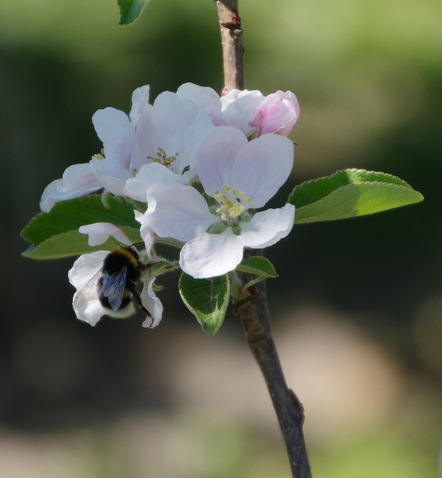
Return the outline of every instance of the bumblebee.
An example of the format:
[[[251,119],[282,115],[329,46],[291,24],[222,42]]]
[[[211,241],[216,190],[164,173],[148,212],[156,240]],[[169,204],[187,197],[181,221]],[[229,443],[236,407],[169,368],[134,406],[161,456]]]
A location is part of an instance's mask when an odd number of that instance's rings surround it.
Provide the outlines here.
[[[140,297],[136,289],[136,285],[142,278],[142,274],[146,269],[146,265],[141,262],[139,254],[133,246],[130,247],[117,249],[111,252],[105,257],[102,268],[99,274],[97,285],[98,297],[101,304],[106,310],[108,315],[112,317],[127,317],[133,314],[135,310],[134,304],[148,317],[152,318],[151,315],[142,304]]]

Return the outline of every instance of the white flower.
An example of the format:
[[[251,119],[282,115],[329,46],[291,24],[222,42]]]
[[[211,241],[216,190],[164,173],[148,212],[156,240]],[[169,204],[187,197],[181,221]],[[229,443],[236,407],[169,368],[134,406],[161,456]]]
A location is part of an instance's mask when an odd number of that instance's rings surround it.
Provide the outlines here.
[[[93,115],[93,123],[99,137],[102,141],[104,149],[104,158],[97,154],[91,161],[91,167],[103,187],[114,194],[144,201],[147,188],[154,184],[167,184],[175,182],[187,183],[194,177],[193,162],[192,158],[200,137],[214,126],[205,108],[200,108],[194,98],[190,99],[172,92],[164,92],[159,95],[152,105],[148,104],[149,88],[145,86],[134,91],[132,98],[132,107],[129,117],[121,111],[111,108],[100,109]]]
[[[62,178],[52,181],[44,190],[40,203],[40,207],[43,212],[49,212],[53,205],[57,202],[90,194],[104,188],[116,195],[122,195],[126,179],[133,176],[130,172],[130,154],[134,132],[138,119],[143,112],[152,106],[148,104],[149,86],[143,86],[134,91],[132,97],[132,107],[129,117],[121,111],[111,108],[100,109],[93,115],[92,120],[98,136],[102,140],[105,157],[96,154],[89,163],[77,164],[68,167],[64,172]]]
[[[202,108],[194,101],[172,92],[163,92],[156,99],[151,108],[140,115],[133,141],[131,152],[131,166],[136,176],[127,180],[124,195],[140,201],[145,201],[146,192],[149,187],[155,184],[165,185],[178,182],[186,185],[195,175],[193,158],[202,136],[214,126],[206,110]]]
[[[104,301],[100,299],[100,280],[105,272],[103,268],[106,259],[110,253],[109,251],[98,251],[93,253],[81,255],[75,262],[68,275],[71,283],[76,289],[73,299],[73,305],[77,318],[94,326],[104,314],[116,318],[123,318],[131,316],[136,312],[135,301],[139,298],[134,296],[134,292],[129,288],[127,271],[123,270],[121,275],[114,271],[110,273],[121,278],[124,291],[129,290],[129,301],[114,308],[104,305]],[[154,279],[147,275],[144,279],[140,274],[140,280],[143,280],[143,287],[139,299],[143,308],[150,314],[143,323],[143,327],[155,328],[162,319],[163,306],[153,290]],[[80,227],[79,232],[89,235],[88,243],[92,246],[103,244],[111,235],[120,243],[130,246],[130,240],[118,227],[108,223],[96,223]],[[127,257],[127,252],[137,263],[140,255],[134,250],[127,249],[122,257]],[[115,287],[113,282],[110,287]]]
[[[110,192],[116,195],[124,195],[124,188],[126,180],[133,177],[132,152],[134,136],[141,116],[152,107],[148,102],[149,98],[149,85],[135,89],[132,96],[132,107],[128,117],[124,112],[111,107],[99,110],[93,115],[92,120],[98,136],[103,143],[104,157],[96,155],[90,160],[91,167],[101,185]]]
[[[88,323],[93,327],[105,314],[114,318],[126,318],[132,315],[137,311],[133,301],[123,308],[115,310],[103,306],[100,300],[98,283],[101,276],[104,261],[110,251],[99,251],[88,254],[81,255],[75,262],[68,274],[70,282],[76,289],[73,299],[73,307],[78,319]],[[145,327],[154,328],[161,322],[163,307],[160,301],[153,291],[153,285],[154,279],[150,278],[144,282],[140,297],[143,307],[150,313],[151,317],[147,317],[142,324]]]
[[[141,223],[147,225],[160,237],[169,237],[185,242],[180,254],[180,265],[183,271],[196,278],[207,278],[221,275],[235,269],[242,259],[244,247],[263,248],[272,245],[288,234],[293,226],[295,208],[290,203],[279,209],[271,209],[253,214],[252,210],[263,207],[287,179],[293,164],[293,143],[283,136],[267,134],[249,142],[242,132],[233,127],[221,126],[206,134],[195,156],[195,167],[206,194],[214,199],[214,207],[209,207],[205,199],[196,189],[182,184],[158,185],[151,187],[147,192],[148,208]]]

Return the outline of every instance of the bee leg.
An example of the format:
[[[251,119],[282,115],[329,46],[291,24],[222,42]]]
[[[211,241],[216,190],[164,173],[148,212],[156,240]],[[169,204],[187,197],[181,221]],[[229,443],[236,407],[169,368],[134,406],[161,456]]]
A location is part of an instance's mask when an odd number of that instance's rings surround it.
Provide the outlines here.
[[[143,305],[141,301],[141,299],[138,293],[135,289],[135,286],[130,286],[128,287],[132,295],[132,298],[134,302],[137,306],[151,321],[150,328],[152,327],[154,321],[152,316],[148,311]]]

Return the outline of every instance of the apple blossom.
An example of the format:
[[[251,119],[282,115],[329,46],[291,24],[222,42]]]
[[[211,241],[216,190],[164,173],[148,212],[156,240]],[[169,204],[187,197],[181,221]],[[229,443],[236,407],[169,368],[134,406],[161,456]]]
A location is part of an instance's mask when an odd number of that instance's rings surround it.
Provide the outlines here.
[[[132,106],[128,117],[124,112],[111,107],[98,110],[92,117],[92,121],[97,134],[103,144],[104,157],[97,155],[91,159],[91,167],[100,183],[108,191],[117,195],[124,195],[124,188],[126,180],[133,177],[133,168],[131,158],[134,136],[140,117],[153,106],[148,103],[149,97],[149,86],[146,85],[135,90],[132,95]]]
[[[300,112],[299,104],[295,95],[290,91],[283,92],[279,90],[266,96],[257,90],[250,91],[233,89],[221,98],[212,88],[199,86],[191,83],[185,83],[178,88],[177,95],[191,100],[201,109],[206,110],[215,126],[228,125],[235,126],[242,130],[248,137],[254,134],[258,136],[268,133],[275,133],[288,136],[299,118]]]
[[[177,182],[187,184],[195,178],[196,174],[193,162],[195,152],[203,135],[213,128],[225,125],[236,126],[248,136],[276,133],[286,136],[290,133],[299,116],[299,106],[295,95],[289,91],[285,93],[278,91],[265,97],[259,91],[233,90],[221,98],[212,88],[186,83],[179,87],[176,93],[164,92],[157,97],[153,104],[149,104],[149,85],[135,89],[132,95],[132,106],[129,115],[112,107],[98,110],[92,118],[95,129],[103,145],[103,154],[95,154],[89,163],[73,165],[66,169],[62,178],[51,182],[44,190],[40,204],[42,211],[48,212],[55,202],[93,193],[103,188],[112,194],[129,197],[144,202],[146,190],[154,184],[166,185]]]
[[[119,286],[129,290],[129,300],[127,304],[122,304],[123,296],[109,301],[109,307],[103,306],[103,295],[107,298],[106,286],[112,293],[116,286],[113,277],[117,277],[115,273],[109,274],[110,280],[103,286],[101,282],[105,273],[104,266],[106,259],[110,255],[109,251],[99,251],[88,254],[83,254],[75,262],[68,275],[72,285],[77,289],[73,299],[73,305],[77,318],[94,326],[104,314],[116,318],[124,318],[134,314],[136,310],[134,301],[151,315],[142,323],[143,327],[156,327],[161,320],[163,307],[160,301],[156,296],[153,287],[154,279],[147,274],[139,279],[144,284],[138,300],[138,296],[129,286],[129,269],[122,271],[122,275],[118,274],[118,280],[122,280]],[[79,232],[89,235],[88,244],[94,246],[104,243],[111,235],[120,243],[130,246],[131,242],[121,229],[111,223],[96,223],[80,227]],[[123,255],[136,262],[136,272],[139,268],[140,253],[129,248],[126,250],[122,249]]]
[[[165,186],[153,185],[147,192],[148,209],[142,218],[142,225],[147,225],[161,238],[171,237],[185,243],[180,254],[180,265],[183,271],[195,278],[207,278],[221,275],[235,269],[242,259],[244,247],[263,248],[272,245],[288,234],[293,226],[295,208],[290,203],[281,208],[254,213],[255,209],[263,207],[276,193],[289,176],[293,163],[293,143],[281,135],[267,134],[248,142],[246,135],[236,128],[221,125],[205,135],[195,155],[195,167],[206,194],[212,198],[212,206],[208,205],[204,197],[193,187],[176,183]]]
[[[128,179],[123,194],[136,200],[144,201],[147,188],[155,184],[160,184],[164,185],[176,182],[187,183],[194,178],[196,174],[193,165],[193,158],[201,137],[214,126],[207,112],[191,100],[172,92],[163,92],[156,99],[151,108],[140,115],[131,150],[131,164],[136,177]]]
[[[147,85],[134,90],[132,97],[132,106],[129,117],[121,111],[111,108],[100,109],[93,115],[92,120],[98,136],[102,142],[105,156],[99,155],[94,155],[89,163],[76,164],[68,167],[64,172],[62,178],[52,181],[44,190],[40,203],[40,207],[43,212],[49,212],[53,205],[57,202],[90,194],[104,188],[115,194],[122,195],[125,180],[133,176],[129,172],[130,152],[134,130],[139,117],[145,110],[152,106],[148,104],[149,89]]]
[[[228,124],[238,127],[248,136],[255,134],[258,136],[268,133],[276,133],[285,136],[289,135],[298,119],[300,114],[299,104],[296,97],[291,91],[283,92],[279,90],[265,97],[257,90],[250,91],[233,89],[225,96],[221,98],[223,114],[225,120]]]
[[[284,136],[288,136],[299,118],[300,112],[299,104],[295,95],[291,91],[283,92],[279,90],[267,96],[264,103],[251,119],[249,125],[256,128],[258,136],[268,133],[273,133],[280,134]]]
[[[70,283],[77,289],[73,298],[73,307],[78,319],[88,323],[93,326],[105,315],[109,315],[115,318],[126,318],[135,313],[136,309],[132,300],[128,305],[122,309],[112,310],[103,306],[100,300],[99,283],[105,259],[109,255],[109,251],[98,251],[88,254],[83,254],[76,260],[68,275]],[[153,290],[154,278],[150,278],[144,281],[143,289],[140,295],[141,303],[146,310],[150,313],[151,317],[147,317],[143,323],[143,327],[155,328],[161,320],[163,308],[161,302],[156,296]]]

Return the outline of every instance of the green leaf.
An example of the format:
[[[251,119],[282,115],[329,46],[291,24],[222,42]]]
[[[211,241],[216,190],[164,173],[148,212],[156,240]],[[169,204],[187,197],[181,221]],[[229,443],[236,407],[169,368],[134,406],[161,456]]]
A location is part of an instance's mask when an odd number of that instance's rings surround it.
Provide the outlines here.
[[[249,274],[256,275],[268,278],[273,278],[278,276],[271,262],[267,258],[260,256],[254,256],[243,260],[237,267],[237,271],[243,272]]]
[[[406,187],[410,187],[406,182],[394,176],[384,173],[361,170],[353,169],[346,169],[348,170],[339,171],[330,176],[316,179],[303,183],[295,187],[289,199],[289,203],[293,204],[298,208],[302,207],[316,201],[329,194],[340,187],[351,184],[357,184],[369,182],[378,182],[395,184]]]
[[[423,201],[423,196],[404,181],[394,176],[383,173],[351,169],[340,171],[329,177],[321,178],[303,183],[295,188],[289,198],[289,203],[296,205],[295,223],[306,223],[342,219],[371,214]]]
[[[179,288],[182,299],[189,310],[197,319],[206,333],[213,336],[219,329],[223,322],[229,301],[230,289],[229,281],[227,275],[216,277],[209,279],[196,279],[184,273],[180,277],[179,284]]]
[[[22,238],[35,245],[48,240],[52,237],[70,231],[78,231],[79,226],[100,222],[108,222],[120,227],[124,226],[139,230],[139,224],[134,217],[133,205],[129,203],[124,203],[119,197],[109,197],[107,201],[107,207],[102,203],[100,195],[91,195],[56,203],[48,213],[38,213],[23,230],[21,234]],[[86,238],[88,236],[80,234]]]
[[[139,15],[145,3],[145,0],[118,0],[118,5],[120,9],[120,18],[119,25],[127,25],[133,22]]]
[[[29,258],[43,260],[63,258],[71,256],[75,256],[100,250],[113,250],[119,247],[115,239],[111,237],[104,243],[98,246],[92,247],[88,245],[88,235],[79,233],[77,229],[55,235],[35,245],[31,245],[22,255]],[[142,242],[139,230],[130,227],[122,226],[121,229],[126,234],[133,244]]]

